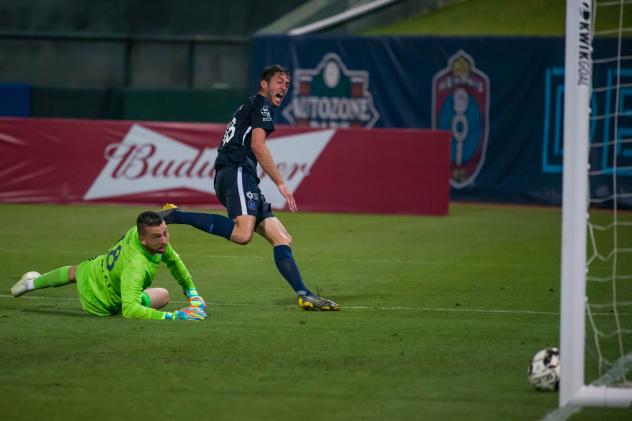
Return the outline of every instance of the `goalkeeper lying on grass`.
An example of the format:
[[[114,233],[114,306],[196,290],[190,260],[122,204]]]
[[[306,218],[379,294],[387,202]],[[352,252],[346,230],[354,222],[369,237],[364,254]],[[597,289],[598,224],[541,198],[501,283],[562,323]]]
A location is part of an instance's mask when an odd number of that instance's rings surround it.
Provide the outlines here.
[[[189,272],[179,256],[169,243],[169,234],[168,229],[161,216],[155,212],[147,211],[138,215],[136,227],[130,228],[122,238],[105,254],[83,261],[77,266],[65,266],[41,275],[36,272],[27,272],[11,289],[12,295],[16,297],[35,289],[61,286],[76,282],[83,309],[90,314],[101,316],[108,316],[121,313],[124,318],[145,319],[166,319],[201,320],[207,318],[205,301],[198,294]],[[169,304],[169,292],[162,288],[149,288],[155,276],[160,261],[165,263],[173,276],[181,286],[189,302],[189,306],[174,312],[164,312],[156,310]]]

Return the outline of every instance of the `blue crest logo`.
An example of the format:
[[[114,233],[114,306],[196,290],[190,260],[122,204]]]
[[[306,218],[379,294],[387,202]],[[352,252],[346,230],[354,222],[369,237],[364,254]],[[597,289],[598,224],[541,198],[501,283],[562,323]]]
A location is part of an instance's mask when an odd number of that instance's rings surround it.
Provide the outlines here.
[[[462,188],[472,183],[476,178],[485,160],[489,131],[489,79],[486,74],[476,68],[473,58],[460,49],[456,54],[449,58],[447,67],[437,72],[433,78],[432,93],[432,129],[448,130],[452,133],[451,148],[451,185],[456,188]]]

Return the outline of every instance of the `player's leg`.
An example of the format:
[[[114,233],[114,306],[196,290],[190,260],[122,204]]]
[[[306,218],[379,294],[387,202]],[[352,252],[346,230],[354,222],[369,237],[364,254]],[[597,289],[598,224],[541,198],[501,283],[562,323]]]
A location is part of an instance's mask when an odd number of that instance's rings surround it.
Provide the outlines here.
[[[234,225],[233,221],[225,216],[217,214],[213,214],[197,212],[186,212],[181,210],[176,206],[172,204],[166,204],[161,211],[158,212],[163,218],[167,224],[183,224],[192,226],[204,232],[230,239]]]
[[[254,230],[255,222],[255,217],[248,215],[239,215],[232,221],[223,215],[182,211],[170,203],[164,206],[162,211],[158,212],[168,224],[183,224],[192,226],[204,232],[220,236],[228,239],[236,244],[245,245],[251,241]]]
[[[76,268],[75,266],[66,266],[50,271],[44,274],[40,274],[33,271],[25,273],[19,281],[11,287],[11,292],[14,297],[19,297],[25,293],[36,289],[40,289],[52,287],[58,287],[70,284],[76,282],[75,276]]]
[[[298,303],[301,308],[308,310],[328,310],[335,311],[340,309],[339,305],[332,301],[318,296],[313,293],[305,286],[300,272],[293,256],[291,247],[292,241],[292,237],[278,218],[272,216],[264,219],[257,225],[257,233],[267,239],[273,247],[273,250],[275,263],[279,271],[298,295]]]
[[[312,292],[304,285],[301,274],[294,259],[291,248],[292,239],[290,235],[279,219],[275,217],[269,217],[264,219],[258,224],[256,232],[267,240],[272,245],[275,263],[279,271],[298,295],[312,295]]]
[[[165,306],[169,303],[170,298],[168,290],[161,288],[146,288],[143,293],[141,300],[141,304],[145,307],[157,309],[163,308]]]
[[[255,218],[248,215],[254,215],[256,210],[251,196],[253,191],[259,193],[255,178],[250,174],[244,172],[242,168],[224,167],[217,172],[214,182],[214,187],[216,195],[221,204],[227,208],[228,218],[222,215],[194,212],[185,212],[170,204],[166,204],[159,213],[167,224],[186,224],[205,232],[220,236],[242,245],[248,244],[252,237],[255,226]]]
[[[230,238],[231,241],[237,244],[242,245],[247,245],[252,239],[253,234],[255,230],[256,217],[249,215],[241,215],[234,218],[234,228]]]

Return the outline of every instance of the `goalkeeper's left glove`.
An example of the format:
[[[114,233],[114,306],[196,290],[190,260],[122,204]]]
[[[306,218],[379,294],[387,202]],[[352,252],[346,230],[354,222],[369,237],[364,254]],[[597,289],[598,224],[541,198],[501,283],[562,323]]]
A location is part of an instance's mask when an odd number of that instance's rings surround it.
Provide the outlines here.
[[[181,320],[200,321],[205,319],[208,317],[204,309],[198,306],[192,306],[177,310],[173,313],[169,312],[164,312],[164,319]]]
[[[206,308],[206,304],[203,298],[200,296],[195,288],[189,288],[184,291],[185,295],[186,295],[191,306],[192,307],[201,307],[204,311]]]

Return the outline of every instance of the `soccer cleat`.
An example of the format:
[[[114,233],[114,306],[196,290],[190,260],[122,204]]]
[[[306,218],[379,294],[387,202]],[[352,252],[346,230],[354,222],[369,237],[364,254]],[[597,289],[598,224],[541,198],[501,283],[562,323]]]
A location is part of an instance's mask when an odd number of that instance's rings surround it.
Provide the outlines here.
[[[36,278],[40,276],[40,273],[33,271],[31,271],[24,274],[19,281],[12,286],[11,292],[14,297],[18,297],[29,291],[34,290],[33,282]]]
[[[304,310],[336,311],[340,311],[340,306],[336,303],[331,300],[326,299],[316,295],[298,295],[298,305]]]
[[[173,221],[171,215],[174,210],[178,210],[179,208],[175,204],[169,203],[167,203],[162,207],[161,211],[156,212],[162,217],[166,224],[172,223]]]

